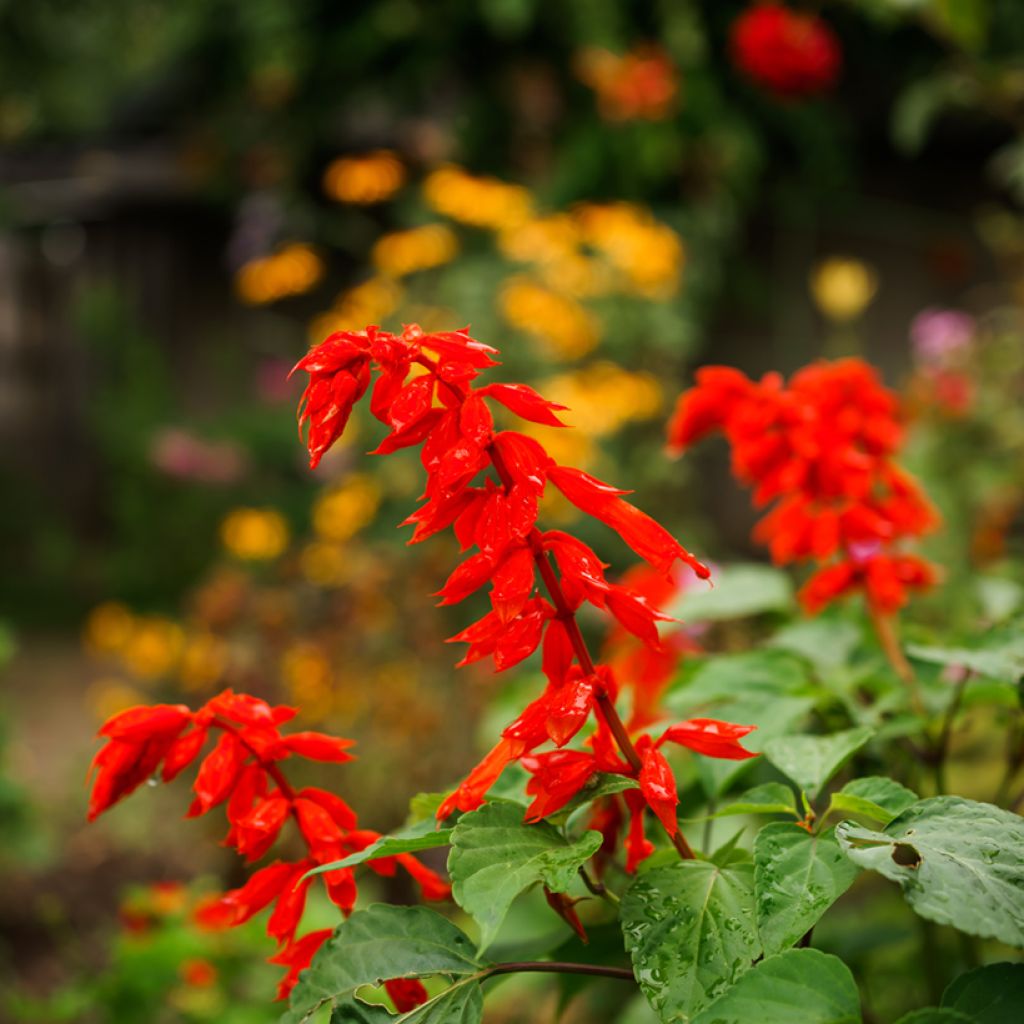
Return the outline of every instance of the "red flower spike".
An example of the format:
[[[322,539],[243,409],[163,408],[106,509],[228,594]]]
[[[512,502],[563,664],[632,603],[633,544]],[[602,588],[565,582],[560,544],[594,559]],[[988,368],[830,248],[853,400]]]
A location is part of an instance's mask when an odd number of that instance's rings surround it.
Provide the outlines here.
[[[625,842],[625,846],[627,857],[625,866],[627,873],[631,874],[635,872],[639,864],[654,852],[655,847],[646,837],[644,827],[644,812],[647,805],[643,794],[636,790],[626,790],[622,795],[629,813],[629,825]]]
[[[521,763],[533,775],[526,787],[527,794],[535,798],[527,809],[526,822],[536,822],[560,810],[582,789],[598,770],[596,761],[592,754],[571,750],[558,750],[545,753],[524,756]]]
[[[398,854],[395,859],[409,874],[418,885],[423,899],[430,901],[441,901],[448,900],[451,896],[451,885],[443,880],[437,873],[409,854]]]
[[[537,424],[556,427],[566,427],[554,413],[558,411],[566,411],[567,407],[544,399],[532,388],[524,384],[491,384],[479,389],[478,394],[492,397],[521,418]]]
[[[231,927],[244,923],[261,911],[281,895],[285,887],[294,878],[295,870],[294,865],[278,861],[255,872],[243,886],[229,891],[201,905],[195,913],[196,921],[206,927],[215,928]]]
[[[314,956],[327,939],[332,936],[334,930],[329,928],[312,932],[285,946],[274,956],[269,958],[269,962],[287,967],[288,971],[280,983],[277,992],[277,1000],[283,1000],[287,998],[298,979],[300,973],[309,966]]]
[[[238,777],[247,754],[246,750],[233,733],[223,733],[213,749],[201,763],[193,788],[196,794],[195,807],[189,811],[189,817],[202,815],[227,799]]]
[[[544,886],[545,899],[550,907],[568,924],[585,945],[589,943],[589,938],[575,909],[575,904],[581,900],[568,897],[565,893],[556,893]]]
[[[739,740],[754,730],[757,726],[733,724],[712,719],[696,718],[672,725],[663,734],[656,744],[660,747],[665,742],[677,743],[698,753],[717,758],[739,760],[759,756],[755,753],[745,749],[740,745]]]
[[[165,757],[162,772],[162,778],[164,782],[170,782],[183,770],[193,762],[204,746],[208,735],[208,726],[194,726],[191,730],[176,738],[169,748]]]
[[[319,732],[307,731],[292,734],[284,738],[283,744],[286,749],[298,755],[315,761],[341,763],[352,760],[352,755],[346,752],[354,743],[350,740],[333,737]]]
[[[269,849],[277,838],[293,807],[288,800],[279,795],[275,795],[270,798],[259,802],[250,813],[236,823],[234,830],[234,845],[238,853],[245,857],[250,862],[260,859]]]
[[[414,978],[400,978],[384,981],[384,987],[399,1014],[410,1012],[427,1001],[429,997],[425,988],[419,980]]]
[[[281,944],[286,944],[292,941],[304,910],[308,891],[312,880],[300,881],[305,873],[315,866],[314,862],[307,860],[291,865],[292,871],[285,881],[267,925],[267,934],[275,938]]]
[[[657,816],[670,836],[674,836],[678,830],[676,810],[678,803],[678,795],[674,776],[668,762],[657,748],[650,744],[649,737],[643,736],[640,741],[647,740],[646,744],[638,743],[637,748],[641,752],[642,766],[639,776],[640,790],[647,803]]]
[[[127,709],[117,714],[107,721],[99,731],[99,735],[112,739],[136,743],[156,738],[161,739],[176,737],[192,719],[192,714],[186,706],[161,704],[153,706],[138,706]]]
[[[299,791],[296,796],[319,805],[327,812],[341,830],[347,832],[357,828],[357,815],[349,805],[341,798],[330,792],[314,787],[308,787]]]

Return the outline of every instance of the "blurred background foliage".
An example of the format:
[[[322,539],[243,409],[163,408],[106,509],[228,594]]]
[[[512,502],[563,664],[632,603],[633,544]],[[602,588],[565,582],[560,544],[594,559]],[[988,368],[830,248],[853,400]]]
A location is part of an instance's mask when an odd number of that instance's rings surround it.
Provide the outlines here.
[[[417,321],[432,329],[464,326],[502,350],[501,379],[525,380],[572,409],[572,433],[542,433],[556,457],[635,488],[640,503],[718,563],[764,557],[747,539],[753,516],[718,447],[673,464],[661,454],[664,419],[697,364],[726,361],[753,373],[791,370],[820,355],[864,354],[904,393],[912,421],[911,462],[947,519],[928,553],[947,568],[947,586],[918,609],[918,625],[1006,621],[1020,606],[1024,433],[1024,288],[1024,7],[1012,0],[833,0],[818,6],[842,48],[838,82],[814,95],[781,97],[737,68],[730,30],[747,3],[496,0],[173,0],[0,1],[0,510],[2,653],[7,660],[0,798],[11,894],[1,899],[0,970],[20,974],[17,1019],[131,1020],[158,995],[125,987],[142,957],[172,1020],[264,1020],[266,977],[245,936],[190,939],[178,904],[106,952],[124,876],[162,882],[199,871],[232,879],[230,862],[179,824],[162,798],[84,833],[80,782],[96,720],[143,699],[193,700],[227,684],[302,706],[304,718],[356,736],[367,753],[342,782],[373,828],[394,825],[414,791],[443,787],[472,759],[475,724],[494,689],[487,676],[452,672],[453,650],[443,643],[469,612],[432,609],[428,599],[452,565],[452,542],[408,550],[396,529],[419,492],[416,458],[366,460],[377,425],[361,418],[312,477],[293,433],[298,384],[286,375],[308,346],[336,328]],[[738,649],[765,632],[757,619],[715,624],[704,639],[715,649]],[[786,617],[786,598],[751,612]],[[182,976],[181,949],[203,965]],[[551,500],[547,515],[564,522],[570,510]]]

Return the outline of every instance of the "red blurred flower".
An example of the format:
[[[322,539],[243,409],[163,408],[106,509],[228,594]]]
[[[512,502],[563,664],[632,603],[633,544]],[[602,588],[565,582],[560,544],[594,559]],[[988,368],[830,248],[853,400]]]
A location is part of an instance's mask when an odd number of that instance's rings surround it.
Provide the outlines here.
[[[838,38],[825,21],[815,15],[797,12],[773,1],[754,4],[738,17],[732,25],[730,44],[732,59],[737,68],[758,84],[780,97],[792,98],[812,95],[826,90],[834,84],[841,68],[842,54]]]
[[[774,373],[755,383],[732,368],[711,367],[698,370],[696,386],[680,396],[668,430],[670,448],[679,452],[711,432],[722,431],[731,445],[734,475],[755,487],[755,504],[776,503],[755,527],[754,537],[767,545],[776,564],[813,560],[820,566],[801,592],[803,606],[814,613],[841,596],[862,591],[876,610],[886,614],[905,604],[909,590],[931,587],[938,577],[933,567],[894,548],[902,540],[925,533],[935,527],[939,517],[916,482],[893,461],[904,437],[896,397],[882,385],[873,369],[856,358],[813,364],[794,375],[788,386]]]

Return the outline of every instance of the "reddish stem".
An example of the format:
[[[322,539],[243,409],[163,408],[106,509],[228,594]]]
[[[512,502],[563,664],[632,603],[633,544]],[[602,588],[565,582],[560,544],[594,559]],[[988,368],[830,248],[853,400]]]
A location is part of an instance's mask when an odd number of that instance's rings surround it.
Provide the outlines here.
[[[914,671],[903,652],[898,637],[896,615],[881,611],[869,597],[866,603],[870,618],[881,647],[887,659],[901,681],[907,686],[912,706],[915,712],[922,716],[926,713]]]
[[[245,739],[235,726],[215,718],[210,724],[232,735],[255,759],[261,768],[274,780],[284,797],[292,804],[297,797],[284,775],[274,762],[265,760]],[[289,808],[294,814],[294,807]]]

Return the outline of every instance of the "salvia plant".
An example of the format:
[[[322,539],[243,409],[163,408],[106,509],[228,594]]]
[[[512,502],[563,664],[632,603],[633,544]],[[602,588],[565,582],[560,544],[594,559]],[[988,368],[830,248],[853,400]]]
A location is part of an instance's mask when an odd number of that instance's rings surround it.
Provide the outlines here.
[[[905,1021],[986,1024],[1023,1019],[1024,970],[1009,947],[1024,948],[1024,826],[1018,814],[1024,648],[1010,630],[993,628],[969,645],[903,644],[897,616],[912,592],[936,587],[940,574],[906,545],[938,525],[937,515],[913,478],[897,463],[903,436],[896,399],[860,360],[815,364],[786,383],[775,374],[755,383],[731,368],[705,368],[676,405],[668,443],[678,453],[714,431],[726,435],[736,475],[769,510],[755,529],[776,562],[813,564],[799,597],[809,614],[850,598],[861,602],[874,633],[862,634],[855,616],[828,615],[789,624],[751,652],[693,657],[694,639],[669,626],[685,574],[690,602],[712,573],[618,487],[554,461],[535,438],[495,426],[493,413],[558,427],[564,410],[524,384],[475,382],[496,364],[496,351],[462,331],[427,334],[414,325],[397,335],[372,327],[333,334],[297,363],[309,378],[300,409],[313,467],[343,433],[352,410],[368,391],[370,410],[389,430],[374,455],[418,446],[425,479],[421,504],[406,520],[416,544],[451,527],[464,556],[434,596],[452,605],[489,586],[489,611],[450,639],[468,646],[460,665],[489,659],[503,673],[539,653],[539,690],[453,791],[414,798],[409,825],[388,837],[359,827],[356,812],[340,795],[289,781],[290,761],[348,761],[350,741],[287,727],[296,711],[227,690],[194,711],[177,704],[128,709],[104,724],[89,815],[92,819],[154,776],[168,782],[197,762],[190,818],[224,807],[228,844],[255,868],[242,885],[207,900],[196,913],[206,927],[235,926],[266,910],[289,1021],[478,1023],[491,978],[522,972],[548,972],[612,990],[605,1001],[612,1016],[639,988],[655,1019],[703,1024],[834,1024],[876,1019],[844,959],[815,947],[816,926],[863,872],[894,882],[920,921],[926,1007]],[[945,780],[949,752],[966,706],[987,702],[1007,737],[1002,776],[991,804],[948,795]],[[525,959],[490,958],[514,900],[535,887],[572,932]],[[548,488],[619,536],[647,565],[609,579],[609,565],[579,536],[543,525]],[[357,905],[359,872],[408,873],[432,906]],[[712,618],[757,612],[756,577],[723,574]],[[306,894],[320,884],[343,918],[336,929],[302,931]],[[609,639],[598,658],[579,624],[585,605],[608,617]],[[270,859],[286,827],[301,839],[301,857]],[[943,954],[939,925],[965,936],[955,955]],[[722,845],[712,843],[715,827],[730,819],[738,827]],[[448,847],[446,880],[431,864]],[[939,959],[963,971],[943,978]]]

